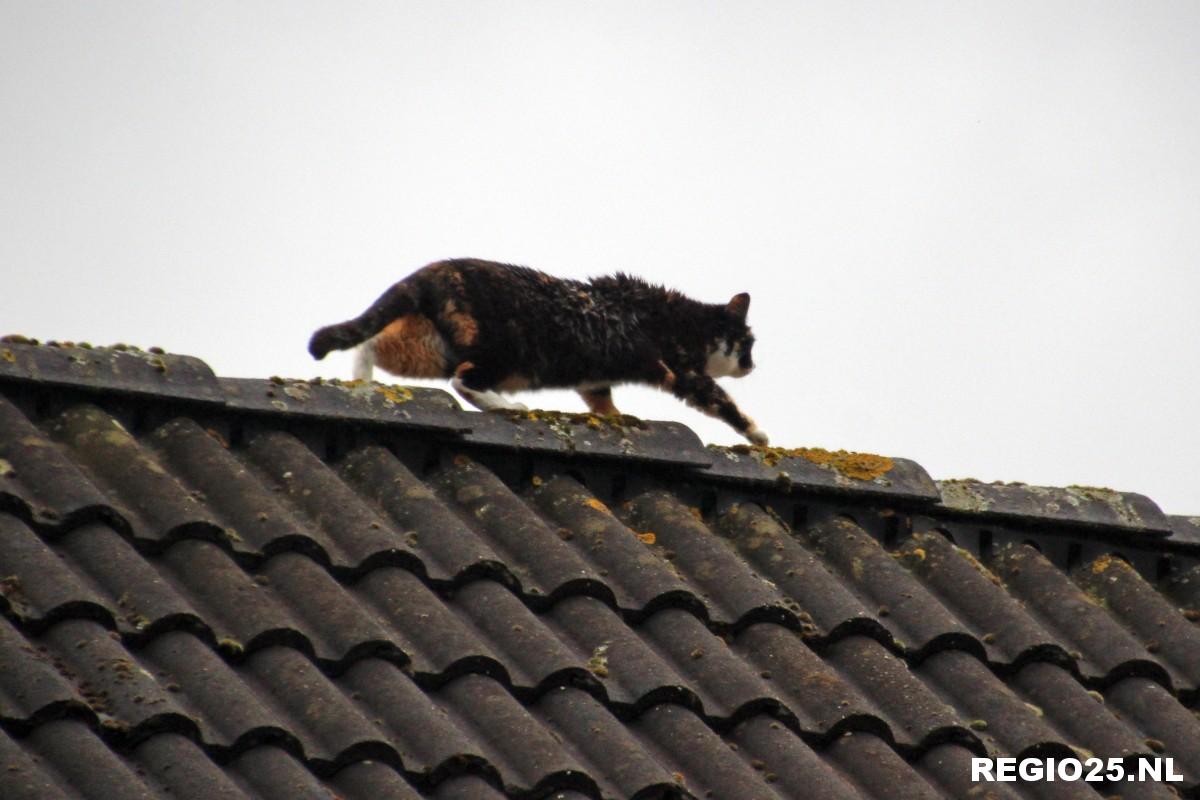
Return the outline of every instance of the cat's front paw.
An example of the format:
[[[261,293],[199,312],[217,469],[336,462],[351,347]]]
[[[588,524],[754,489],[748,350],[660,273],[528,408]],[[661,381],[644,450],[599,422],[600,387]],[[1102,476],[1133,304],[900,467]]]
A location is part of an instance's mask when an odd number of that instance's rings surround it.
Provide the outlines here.
[[[769,442],[769,438],[767,434],[756,426],[753,426],[745,432],[746,438],[753,444],[759,446],[767,446]]]

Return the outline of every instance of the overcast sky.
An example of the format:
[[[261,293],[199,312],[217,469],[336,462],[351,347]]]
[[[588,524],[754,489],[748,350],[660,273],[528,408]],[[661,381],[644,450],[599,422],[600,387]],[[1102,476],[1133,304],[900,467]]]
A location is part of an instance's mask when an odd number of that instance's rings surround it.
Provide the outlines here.
[[[304,347],[313,328],[355,315],[391,283],[433,259],[470,256],[521,263],[573,278],[626,270],[714,303],[749,290],[759,369],[725,385],[778,445],[857,449],[915,459],[934,476],[1102,486],[1145,493],[1171,514],[1200,512],[1200,3],[928,3],[578,2],[0,2],[0,333],[159,347],[204,358],[222,376],[350,377],[348,354],[313,363]],[[627,414],[686,422],[708,442],[736,443],[735,433],[651,389],[621,388],[615,402]],[[532,406],[582,410],[574,394],[518,397]]]

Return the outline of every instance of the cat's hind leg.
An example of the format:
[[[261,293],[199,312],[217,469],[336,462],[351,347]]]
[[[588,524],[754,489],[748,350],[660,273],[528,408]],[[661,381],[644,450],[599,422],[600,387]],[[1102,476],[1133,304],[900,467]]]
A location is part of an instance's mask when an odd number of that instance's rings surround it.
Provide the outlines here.
[[[374,337],[362,343],[356,348],[353,372],[353,380],[372,381],[376,361],[375,350],[375,339]]]
[[[469,361],[461,363],[456,369],[451,384],[455,391],[472,405],[482,411],[524,411],[528,410],[524,404],[509,401],[491,388],[495,383],[486,372]]]
[[[589,408],[590,413],[602,416],[616,415],[620,413],[615,406],[612,399],[611,387],[607,386],[582,388],[577,390]]]

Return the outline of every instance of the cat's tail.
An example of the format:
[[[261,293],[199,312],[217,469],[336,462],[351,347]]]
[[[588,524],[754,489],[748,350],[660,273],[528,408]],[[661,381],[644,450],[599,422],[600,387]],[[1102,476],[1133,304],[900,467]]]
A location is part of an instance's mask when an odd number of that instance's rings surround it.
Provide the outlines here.
[[[351,320],[321,328],[314,333],[307,348],[314,359],[321,360],[331,351],[348,349],[365,341],[379,332],[390,323],[402,316],[416,312],[419,306],[419,297],[412,283],[405,279],[393,285],[359,316]]]

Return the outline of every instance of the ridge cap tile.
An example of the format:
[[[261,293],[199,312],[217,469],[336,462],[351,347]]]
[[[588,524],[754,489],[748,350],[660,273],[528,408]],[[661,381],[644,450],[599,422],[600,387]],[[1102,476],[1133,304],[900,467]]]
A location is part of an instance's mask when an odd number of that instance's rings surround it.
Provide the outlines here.
[[[855,496],[878,496],[922,504],[936,503],[941,498],[935,483],[922,466],[908,459],[879,456],[872,454],[825,450],[821,448],[782,448],[741,445],[729,446],[707,445],[713,461],[704,474],[725,481],[733,481],[766,487],[770,486],[785,492],[813,491]]]
[[[203,360],[190,356],[166,353],[157,348],[147,351],[122,346],[114,347],[49,346],[0,341],[0,383],[12,380],[88,390],[144,395],[207,403],[224,404],[224,395],[212,370]]]
[[[982,517],[993,517],[1033,524],[1056,523],[1103,530],[1109,529],[1141,533],[1153,540],[1172,536],[1172,527],[1167,517],[1153,501],[1144,495],[1105,488],[1080,486],[1054,487],[1033,486],[1021,483],[985,482],[972,479],[944,479],[936,482],[941,498],[938,511]]]

